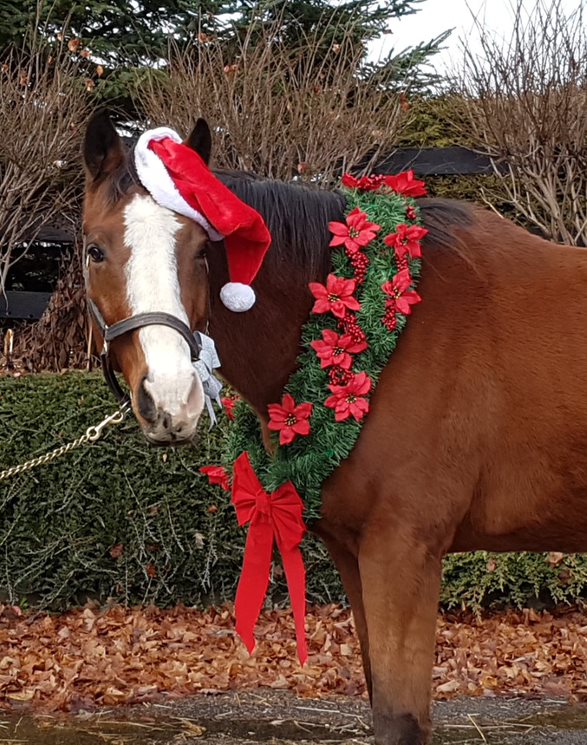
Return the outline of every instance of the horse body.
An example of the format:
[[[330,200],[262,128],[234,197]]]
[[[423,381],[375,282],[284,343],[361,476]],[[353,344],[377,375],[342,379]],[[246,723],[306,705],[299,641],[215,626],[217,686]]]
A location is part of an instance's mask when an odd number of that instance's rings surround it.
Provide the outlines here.
[[[471,225],[454,229],[455,249],[424,244],[424,263],[419,290],[423,297],[373,395],[371,411],[353,452],[323,487],[323,518],[313,528],[326,542],[340,571],[356,617],[363,647],[377,650],[365,662],[375,711],[391,709],[380,718],[378,742],[420,742],[414,731],[427,732],[430,681],[442,556],[451,551],[587,550],[587,345],[582,341],[587,324],[587,255],[583,250],[555,246],[484,210],[471,210]],[[306,279],[289,268],[277,279],[269,266],[274,282],[258,282],[269,294],[260,293],[256,312],[264,321],[243,317],[234,326],[222,318],[222,309],[212,308],[212,331],[222,358],[248,362],[222,371],[230,383],[256,404],[260,416],[278,396],[295,363],[300,328],[311,305],[286,299],[303,297]],[[385,691],[383,704],[375,698],[378,684]]]
[[[471,225],[454,229],[455,248],[438,247],[425,240],[421,292],[423,298],[372,398],[372,408],[353,453],[325,486],[325,514],[329,514],[327,495],[350,481],[354,462],[360,465],[351,490],[366,495],[337,511],[338,495],[330,517],[343,513],[353,526],[363,524],[384,490],[414,506],[422,489],[420,471],[433,485],[424,510],[440,504],[444,513],[454,503],[453,530],[442,540],[443,550],[550,550],[554,540],[561,551],[587,550],[587,448],[587,345],[583,342],[587,321],[587,253],[581,249],[555,246],[484,210],[471,210]],[[211,260],[211,332],[224,362],[222,373],[265,416],[266,406],[280,397],[283,385],[294,368],[301,327],[312,305],[305,288],[309,277],[291,265],[280,272],[270,263],[260,277],[257,307],[237,319],[214,299],[223,276],[220,255]],[[468,494],[466,500],[456,499],[456,492]]]
[[[424,223],[428,229],[419,292],[424,300],[415,310],[371,399],[371,410],[352,453],[323,486],[322,517],[312,528],[325,541],[341,574],[354,613],[373,710],[376,745],[422,745],[430,734],[430,683],[442,559],[447,552],[483,549],[502,551],[587,551],[587,346],[583,342],[587,321],[587,252],[549,244],[487,211],[435,200],[421,200]],[[208,276],[191,269],[179,255],[181,293],[192,329],[207,324],[222,359],[222,375],[253,405],[266,425],[268,404],[280,400],[283,387],[296,364],[301,330],[313,304],[307,282],[324,280],[329,268],[327,221],[343,219],[344,201],[339,195],[225,175],[229,187],[266,217],[274,240],[255,285],[257,303],[248,313],[233,314],[218,301],[219,289],[227,280],[227,262],[221,244],[207,248]],[[135,413],[144,419],[140,399],[142,382],[148,374],[135,339],[117,340],[116,355],[135,393]],[[96,232],[102,193],[120,165],[90,183],[85,215],[86,230]],[[95,302],[109,305],[95,273],[88,286]],[[125,203],[141,197],[141,188],[132,183],[117,199]],[[188,251],[187,243],[204,243],[195,233],[175,250]]]

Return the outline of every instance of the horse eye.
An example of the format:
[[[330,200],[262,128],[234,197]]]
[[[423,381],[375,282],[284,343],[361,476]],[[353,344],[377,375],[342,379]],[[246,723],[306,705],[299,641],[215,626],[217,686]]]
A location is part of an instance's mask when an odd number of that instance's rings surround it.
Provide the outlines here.
[[[98,263],[103,261],[105,257],[104,252],[99,246],[95,245],[90,245],[87,250],[87,252],[92,261]]]

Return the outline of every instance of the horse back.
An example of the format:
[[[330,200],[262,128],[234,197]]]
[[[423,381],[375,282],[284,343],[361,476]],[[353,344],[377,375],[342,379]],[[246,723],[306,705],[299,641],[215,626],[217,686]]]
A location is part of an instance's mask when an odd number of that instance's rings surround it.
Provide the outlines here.
[[[433,240],[427,242],[419,291],[424,301],[415,309],[372,398],[370,415],[353,454],[325,486],[324,513],[336,521],[335,505],[345,501],[350,524],[382,525],[399,520],[411,531],[421,531],[439,551],[481,549],[587,551],[587,251],[551,244],[489,212],[473,210],[469,225],[457,225],[442,246]]]

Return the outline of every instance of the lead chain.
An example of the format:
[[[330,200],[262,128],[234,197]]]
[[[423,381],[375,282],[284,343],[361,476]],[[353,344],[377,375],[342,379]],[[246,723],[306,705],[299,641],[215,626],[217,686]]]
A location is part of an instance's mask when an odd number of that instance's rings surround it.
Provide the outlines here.
[[[89,427],[84,434],[72,441],[55,449],[44,455],[37,457],[18,465],[5,469],[0,472],[0,482],[10,478],[29,471],[37,467],[48,464],[64,455],[85,445],[99,440],[105,428],[111,425],[121,424],[129,410],[129,404],[126,403],[114,413],[108,416],[97,425]]]

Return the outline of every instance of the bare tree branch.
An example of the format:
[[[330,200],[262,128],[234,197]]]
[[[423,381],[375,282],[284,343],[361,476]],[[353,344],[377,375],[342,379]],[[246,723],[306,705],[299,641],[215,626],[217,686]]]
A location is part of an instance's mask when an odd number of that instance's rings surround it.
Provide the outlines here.
[[[380,155],[393,149],[402,115],[396,80],[389,79],[371,78],[361,67],[362,51],[341,28],[339,40],[330,42],[324,55],[325,39],[319,35],[307,37],[299,48],[291,49],[280,44],[280,21],[264,30],[262,41],[256,36],[253,44],[251,29],[242,39],[237,54],[232,54],[218,41],[206,41],[183,53],[171,50],[167,69],[147,74],[136,91],[140,106],[145,112],[151,125],[168,124],[187,134],[197,116],[205,116],[215,131],[215,164],[221,167],[254,171],[265,176],[289,180],[293,178],[331,183],[345,170],[359,165],[366,172]],[[337,34],[328,29],[329,39],[337,39]]]
[[[565,11],[560,1],[541,0],[528,15],[520,0],[517,5],[514,26],[510,38],[504,42],[495,38],[488,29],[478,24],[482,48],[481,55],[468,45],[456,87],[456,124],[477,149],[491,156],[498,174],[504,174],[503,183],[509,199],[525,218],[553,240],[576,245],[587,245],[587,36],[582,3],[573,14]]]
[[[63,216],[72,220],[76,219],[82,175],[78,158],[81,134],[90,110],[83,80],[77,73],[77,62],[58,50],[52,52],[39,43],[31,51],[14,50],[4,59],[0,72],[0,131],[4,134],[0,140],[0,292],[4,292],[9,269],[25,254],[43,225]]]

